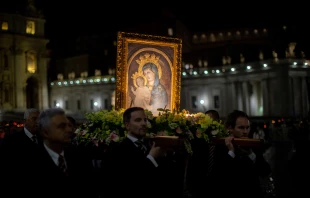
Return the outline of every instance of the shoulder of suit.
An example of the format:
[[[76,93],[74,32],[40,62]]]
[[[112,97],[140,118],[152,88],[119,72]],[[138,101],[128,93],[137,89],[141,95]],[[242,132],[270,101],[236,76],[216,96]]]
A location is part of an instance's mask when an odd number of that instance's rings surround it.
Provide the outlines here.
[[[20,131],[18,132],[12,133],[5,136],[6,139],[15,139],[20,137],[25,136],[25,135],[24,131]]]

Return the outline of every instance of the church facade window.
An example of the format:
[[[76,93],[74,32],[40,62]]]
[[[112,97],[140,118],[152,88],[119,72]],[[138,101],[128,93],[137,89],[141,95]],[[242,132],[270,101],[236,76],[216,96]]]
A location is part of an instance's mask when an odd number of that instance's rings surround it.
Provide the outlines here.
[[[32,73],[36,73],[37,69],[37,65],[36,54],[32,53],[27,53],[26,57],[27,71],[27,72]]]
[[[27,21],[26,24],[26,33],[29,34],[30,34],[34,35],[35,33],[35,22],[33,21]]]
[[[4,21],[1,23],[1,30],[7,31],[8,29],[8,22]]]

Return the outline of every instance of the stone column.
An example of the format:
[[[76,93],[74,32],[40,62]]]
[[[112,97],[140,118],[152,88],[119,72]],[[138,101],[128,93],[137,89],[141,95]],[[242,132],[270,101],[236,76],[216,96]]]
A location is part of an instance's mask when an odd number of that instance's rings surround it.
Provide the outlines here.
[[[25,54],[23,49],[15,49],[13,52],[14,59],[13,57],[14,72],[13,70],[12,73],[15,74],[14,77],[15,85],[14,83],[15,91],[15,102],[16,102],[14,106],[16,106],[16,110],[19,111],[23,111],[26,109],[25,100],[25,89],[24,91],[25,85],[25,80],[24,78],[26,70],[26,61]]]
[[[39,83],[40,81],[39,88],[39,99],[40,103],[39,107],[42,109],[45,109],[49,107],[49,101],[48,88],[49,84],[48,86],[47,76],[47,72],[48,64],[50,60],[50,59],[48,55],[49,54],[43,53],[38,57],[38,63],[37,65],[39,77],[40,78]]]
[[[294,76],[296,77],[293,77],[293,85],[292,89],[294,109],[295,110],[294,112],[295,116],[298,116],[302,114],[302,92],[301,94],[302,90],[301,87],[302,87],[301,83],[301,79],[302,78]]]
[[[257,110],[258,116],[263,116],[263,98],[262,89],[260,81],[256,81],[257,98]]]
[[[236,82],[237,98],[237,109],[239,110],[243,110],[241,111],[245,110],[243,104],[244,103],[243,99],[243,95],[242,82]]]
[[[307,86],[306,77],[301,77],[301,89],[302,105],[303,108],[301,109],[303,110],[302,115],[303,117],[307,116],[309,108],[308,97],[308,93]]]
[[[238,105],[237,100],[238,102],[238,97],[236,87],[236,82],[233,81],[228,84],[228,90],[230,93],[231,94],[226,96],[228,96],[226,99],[225,103],[228,104],[232,104],[227,106],[228,113],[232,112],[234,109],[238,109]]]
[[[243,95],[242,93],[243,109],[244,109],[243,111],[247,113],[250,117],[251,115],[251,111],[249,101],[250,101],[249,98],[249,86],[248,81],[243,81],[242,84]]]
[[[256,81],[251,81],[250,83],[252,87],[252,92],[250,96],[250,104],[251,116],[259,116],[261,115],[259,111],[260,107],[260,102],[261,102],[260,98],[259,87],[259,83]]]
[[[294,94],[293,87],[293,78],[289,76],[289,99],[288,97],[289,101],[288,99],[290,105],[289,106],[289,116],[294,116],[295,114],[295,108],[294,101],[294,97],[293,92]]]
[[[283,117],[286,117],[290,115],[290,109],[289,99],[290,95],[289,84],[289,75],[288,70],[289,72],[289,66],[287,65],[280,66],[282,67],[276,67],[276,73],[274,73],[273,84],[272,89],[274,90],[274,94],[273,98],[274,100],[272,104],[276,108],[273,110],[275,115]]]
[[[264,79],[259,83],[261,84],[262,92],[262,100],[263,112],[263,116],[269,116],[270,112],[269,111],[269,92],[268,94],[269,90],[269,79]]]

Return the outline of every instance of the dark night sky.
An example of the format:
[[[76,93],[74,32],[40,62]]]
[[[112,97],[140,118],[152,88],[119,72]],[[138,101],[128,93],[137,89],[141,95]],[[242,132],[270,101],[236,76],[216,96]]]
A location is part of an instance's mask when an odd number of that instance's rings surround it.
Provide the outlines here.
[[[252,5],[237,4],[230,6],[223,3],[216,4],[204,5],[204,2],[194,3],[194,6],[187,5],[182,7],[174,4],[175,7],[169,7],[177,16],[180,19],[188,25],[195,27],[196,25],[205,24],[205,27],[214,28],[241,26],[272,25],[275,25],[279,23],[296,23],[308,22],[306,17],[308,14],[301,3],[297,10],[290,4],[278,6],[279,5],[272,6],[272,4]],[[86,20],[93,19],[112,25],[116,23],[121,23],[125,24],[129,21],[150,20],[157,17],[160,9],[160,4],[152,4],[143,6],[142,4],[134,6],[122,6],[118,1],[118,5],[105,5],[100,1],[91,0],[83,1],[75,1],[71,3],[62,3],[69,1],[51,0],[37,1],[45,10],[45,12],[49,20],[63,20],[67,22],[79,23],[80,20]]]
[[[164,4],[187,26],[194,31],[201,31],[217,29],[249,27],[280,28],[285,25],[291,28],[296,32],[296,39],[300,42],[308,43],[304,40],[309,33],[308,27],[310,16],[306,6],[300,3],[295,5],[291,2],[287,4],[268,3],[251,1],[247,3],[225,2],[221,1],[217,2],[191,1],[189,2],[175,2],[172,6]],[[37,7],[43,9],[46,19],[46,36],[51,42],[58,41],[60,42],[69,40],[75,35],[93,31],[90,29],[102,29],[118,31],[122,27],[127,26],[133,26],[138,22],[145,21],[143,22],[151,21],[159,16],[161,6],[160,2],[151,2],[147,4],[129,2],[129,5],[123,5],[123,2],[118,1],[112,2],[104,2],[96,0],[78,1],[48,0],[36,0]],[[11,0],[6,2],[2,1],[0,4],[6,4],[17,5],[17,2],[25,2],[28,0]]]
[[[61,55],[61,51],[66,51],[65,45],[70,46],[74,46],[69,42],[76,40],[77,36],[84,33],[89,35],[92,31],[96,32],[99,28],[110,32],[111,30],[117,32],[123,27],[131,27],[137,25],[138,22],[149,22],[159,17],[162,8],[160,3],[152,1],[147,4],[137,3],[133,6],[130,0],[131,5],[122,5],[122,2],[118,1],[113,2],[92,0],[82,1],[42,0],[36,2],[37,7],[43,9],[46,20],[46,35],[50,42],[47,46]],[[297,42],[300,47],[306,54],[310,54],[310,43],[307,38],[310,33],[308,26],[309,15],[305,5],[299,4],[295,9],[291,4],[285,5],[258,4],[254,2],[250,2],[246,5],[233,5],[229,5],[221,0],[217,5],[213,3],[201,1],[197,3],[191,0],[192,6],[187,1],[184,5],[175,4],[166,7],[174,13],[177,19],[181,20],[187,27],[194,31],[204,31],[217,29],[236,28],[278,28],[283,31],[282,27],[285,25],[289,28],[291,39],[285,41],[278,37],[278,43],[283,43],[283,46],[287,46],[288,42]],[[15,4],[16,1],[22,1],[26,2],[28,0],[11,0],[5,3]],[[2,5],[0,1],[0,11]]]
[[[273,6],[268,4],[246,5],[204,5],[203,1],[191,6],[185,6],[181,7],[176,5],[168,7],[186,26],[195,31],[203,31],[213,29],[251,27],[281,28],[286,25],[296,29],[296,31],[301,30],[301,34],[308,33],[308,21],[310,18],[308,12],[304,10],[303,5],[300,5],[297,10],[291,5],[277,5]],[[40,6],[44,8],[47,21],[46,27],[47,35],[50,39],[57,38],[64,38],[72,33],[76,33],[85,31],[94,27],[98,28],[115,29],[116,31],[121,27],[134,25],[142,20],[145,21],[151,21],[158,16],[160,6],[154,3],[150,5],[124,6],[111,5],[107,6],[103,5],[101,1],[90,0],[81,2],[75,1],[71,4],[63,3],[59,0],[45,0]],[[58,27],[62,27],[63,31],[57,31]]]
[[[157,4],[144,6],[140,5],[130,7],[118,5],[100,5],[104,2],[91,0],[85,1],[75,1],[71,3],[62,3],[68,1],[53,0],[43,0],[43,2],[38,1],[41,7],[43,7],[47,18],[48,27],[52,27],[62,25],[71,29],[79,29],[80,24],[84,22],[88,24],[92,20],[97,24],[103,24],[112,28],[116,28],[123,25],[130,24],[143,20],[147,21],[158,17],[160,8]],[[290,14],[286,14],[287,10],[283,9],[278,10],[276,14],[272,8],[259,9],[255,11],[250,8],[236,7],[235,9],[223,8],[216,6],[210,6],[206,5],[200,6],[203,2],[197,4],[197,6],[169,7],[176,15],[181,20],[187,25],[196,30],[204,30],[210,28],[214,28],[244,26],[270,25],[274,23],[283,23]]]
[[[293,38],[299,43],[308,43],[308,41],[303,39],[307,38],[310,32],[308,27],[310,16],[301,3],[297,9],[290,4],[286,5],[279,5],[271,6],[271,4],[253,5],[250,4],[241,6],[219,5],[204,5],[202,1],[193,6],[173,7],[168,7],[176,16],[180,20],[187,26],[194,31],[202,31],[214,29],[237,28],[246,28],[250,27],[257,28],[281,28],[285,25],[295,32]],[[156,4],[143,6],[139,5],[135,6],[103,6],[101,1],[90,0],[81,2],[75,2],[71,5],[60,3],[58,4],[53,1],[49,0],[44,4],[47,21],[47,36],[53,40],[53,37],[62,38],[66,37],[65,33],[75,33],[82,32],[92,27],[100,28],[113,29],[117,30],[124,26],[134,26],[136,22],[146,21],[150,21],[159,16],[159,8]],[[59,25],[67,29],[64,31],[54,31]],[[87,28],[83,28],[81,24],[85,24]]]

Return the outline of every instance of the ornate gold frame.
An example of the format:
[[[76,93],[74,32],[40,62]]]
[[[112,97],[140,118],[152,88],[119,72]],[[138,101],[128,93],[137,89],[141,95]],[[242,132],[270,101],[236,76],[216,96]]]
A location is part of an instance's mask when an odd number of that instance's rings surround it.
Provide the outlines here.
[[[164,68],[161,66],[158,67],[158,73],[160,77],[167,78],[166,73],[171,74],[171,78],[164,81],[169,90],[168,95],[169,109],[167,106],[167,109],[178,111],[180,110],[180,99],[181,77],[181,66],[182,44],[182,40],[177,38],[132,33],[118,32],[117,43],[117,56],[116,79],[115,106],[116,110],[123,108],[126,109],[131,106],[127,103],[130,101],[129,84],[130,83],[135,86],[137,84],[129,81],[138,76],[141,71],[141,67],[142,63],[149,62],[157,63],[158,59],[162,59],[159,61],[165,61]],[[133,69],[138,72],[133,73]]]

